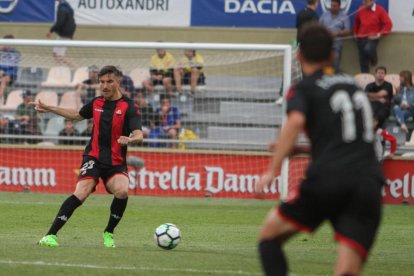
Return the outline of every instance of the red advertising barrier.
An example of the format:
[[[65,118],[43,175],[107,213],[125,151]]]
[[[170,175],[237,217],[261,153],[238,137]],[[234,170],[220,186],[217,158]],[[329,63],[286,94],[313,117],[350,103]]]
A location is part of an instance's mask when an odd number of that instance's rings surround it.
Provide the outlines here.
[[[254,184],[268,164],[268,157],[264,156],[231,155],[217,154],[205,154],[132,152],[128,154],[145,159],[145,167],[138,171],[129,168],[131,192],[141,195],[156,196],[185,196],[194,197],[207,196],[237,198],[254,198],[252,193]],[[2,149],[0,151],[1,160],[0,167],[0,191],[21,191],[25,189],[35,192],[62,193],[70,193],[74,190],[81,162],[82,150],[44,149]],[[280,198],[280,177],[277,177],[267,193],[266,198]],[[101,183],[97,186],[97,193],[106,193],[105,189]]]
[[[149,152],[132,152],[128,154],[145,159],[145,167],[138,171],[130,167],[130,184],[131,194],[154,196],[176,196],[195,197],[210,196],[228,198],[253,198],[252,192],[255,181],[259,178],[261,173],[268,167],[269,156],[220,154]],[[33,192],[62,193],[72,193],[74,190],[81,162],[82,150],[76,150],[19,148],[7,149],[0,148],[0,191],[16,191],[29,190]],[[387,181],[383,191],[385,204],[414,203],[414,160],[387,160],[384,165],[384,169]],[[295,158],[290,161],[289,180],[289,186],[293,188],[301,179],[308,163],[308,158]],[[266,192],[266,199],[276,199],[280,198],[281,183],[279,175]],[[101,183],[97,187],[96,193],[107,193]]]
[[[386,181],[383,191],[383,202],[386,204],[407,204],[414,205],[414,159],[402,158],[388,159],[384,161],[383,168]],[[302,157],[290,159],[289,170],[289,182],[288,199],[296,196],[297,188],[301,180],[306,169],[306,167],[309,162],[309,158]]]

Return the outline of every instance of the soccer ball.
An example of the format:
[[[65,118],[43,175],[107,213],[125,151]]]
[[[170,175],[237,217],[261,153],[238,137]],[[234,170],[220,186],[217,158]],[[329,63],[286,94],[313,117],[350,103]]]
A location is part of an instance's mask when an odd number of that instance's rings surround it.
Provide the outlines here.
[[[176,225],[169,223],[164,223],[156,228],[154,235],[154,238],[158,246],[164,249],[169,250],[174,248],[180,243],[181,237],[181,233],[179,229],[178,229]]]

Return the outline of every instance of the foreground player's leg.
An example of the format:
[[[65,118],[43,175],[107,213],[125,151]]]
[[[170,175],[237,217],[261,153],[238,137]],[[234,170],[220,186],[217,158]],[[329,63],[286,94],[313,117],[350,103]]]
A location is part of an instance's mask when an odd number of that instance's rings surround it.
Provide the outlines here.
[[[287,275],[288,268],[286,258],[284,253],[279,242],[275,239],[271,240],[264,240],[260,241],[259,246],[259,252],[262,264],[263,269],[266,275],[283,276]]]
[[[76,189],[73,195],[69,196],[62,204],[55,219],[46,235],[37,243],[42,246],[47,246],[54,247],[59,246],[57,239],[57,235],[58,231],[62,228],[69,219],[75,210],[75,209],[79,207],[88,196],[91,192],[95,184],[95,180],[92,179],[84,180],[78,182]]]
[[[339,243],[338,246],[338,256],[335,271],[335,276],[355,276],[360,275],[362,269],[363,263],[363,259],[357,251],[350,247],[345,244]]]
[[[293,226],[285,222],[278,214],[275,210],[271,210],[264,223],[259,235],[259,252],[262,265],[265,275],[273,275],[282,276],[287,275],[288,269],[286,258],[282,249],[283,243],[298,232]]]
[[[103,234],[104,244],[105,247],[115,247],[113,236],[114,230],[121,220],[125,210],[127,206],[128,196],[128,179],[125,175],[119,174],[114,176],[110,179],[106,185],[108,190],[115,195],[111,205],[110,210],[110,214],[108,222]]]

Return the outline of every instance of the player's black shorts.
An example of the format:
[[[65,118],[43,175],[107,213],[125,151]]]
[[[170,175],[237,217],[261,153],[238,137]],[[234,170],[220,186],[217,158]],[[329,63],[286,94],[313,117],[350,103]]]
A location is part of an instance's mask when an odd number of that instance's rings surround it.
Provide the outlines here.
[[[78,180],[90,178],[96,179],[94,180],[98,181],[100,177],[105,185],[111,177],[117,174],[122,174],[128,177],[128,171],[126,165],[115,165],[115,166],[103,164],[94,158],[89,156],[84,156],[80,170]]]
[[[340,242],[345,243],[354,249],[365,259],[372,245],[377,232],[381,216],[382,204],[382,199],[381,190],[383,183],[383,179],[381,175],[365,174],[339,174],[328,174],[310,177],[304,180],[301,185],[298,197],[290,202],[282,203],[279,209],[277,210],[282,217],[294,225],[300,230],[312,232],[326,219],[330,221],[335,231],[335,239]]]
[[[185,85],[190,85],[191,83],[191,72],[185,72],[183,76],[182,83]],[[205,76],[202,72],[199,77],[197,81],[197,85],[205,85]]]
[[[154,79],[153,78],[152,83],[154,86],[159,85],[163,85],[163,79],[166,78],[172,78],[173,80],[173,70],[169,70],[166,72],[162,71],[162,79],[160,80]]]

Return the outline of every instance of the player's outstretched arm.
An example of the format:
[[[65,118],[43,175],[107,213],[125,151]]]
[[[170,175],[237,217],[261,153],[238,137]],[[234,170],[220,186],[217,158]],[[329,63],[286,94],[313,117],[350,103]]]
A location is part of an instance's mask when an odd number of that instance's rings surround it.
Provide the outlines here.
[[[143,134],[141,130],[135,130],[131,133],[133,134],[129,137],[125,136],[120,136],[117,142],[122,145],[126,145],[129,143],[138,143],[143,141]]]
[[[78,121],[85,119],[80,115],[78,110],[62,108],[54,106],[50,106],[46,105],[39,100],[38,102],[31,102],[30,104],[34,106],[36,111],[45,113],[50,112],[61,116],[71,120]]]
[[[280,170],[284,158],[288,157],[294,148],[298,137],[300,133],[303,129],[305,124],[305,117],[303,113],[296,111],[291,111],[288,115],[287,121],[283,127],[279,137],[279,141],[277,143],[277,148],[274,149],[274,153],[270,165],[268,169],[262,176],[260,180],[256,183],[255,188],[255,193],[259,196],[263,194],[264,188],[268,186]]]

